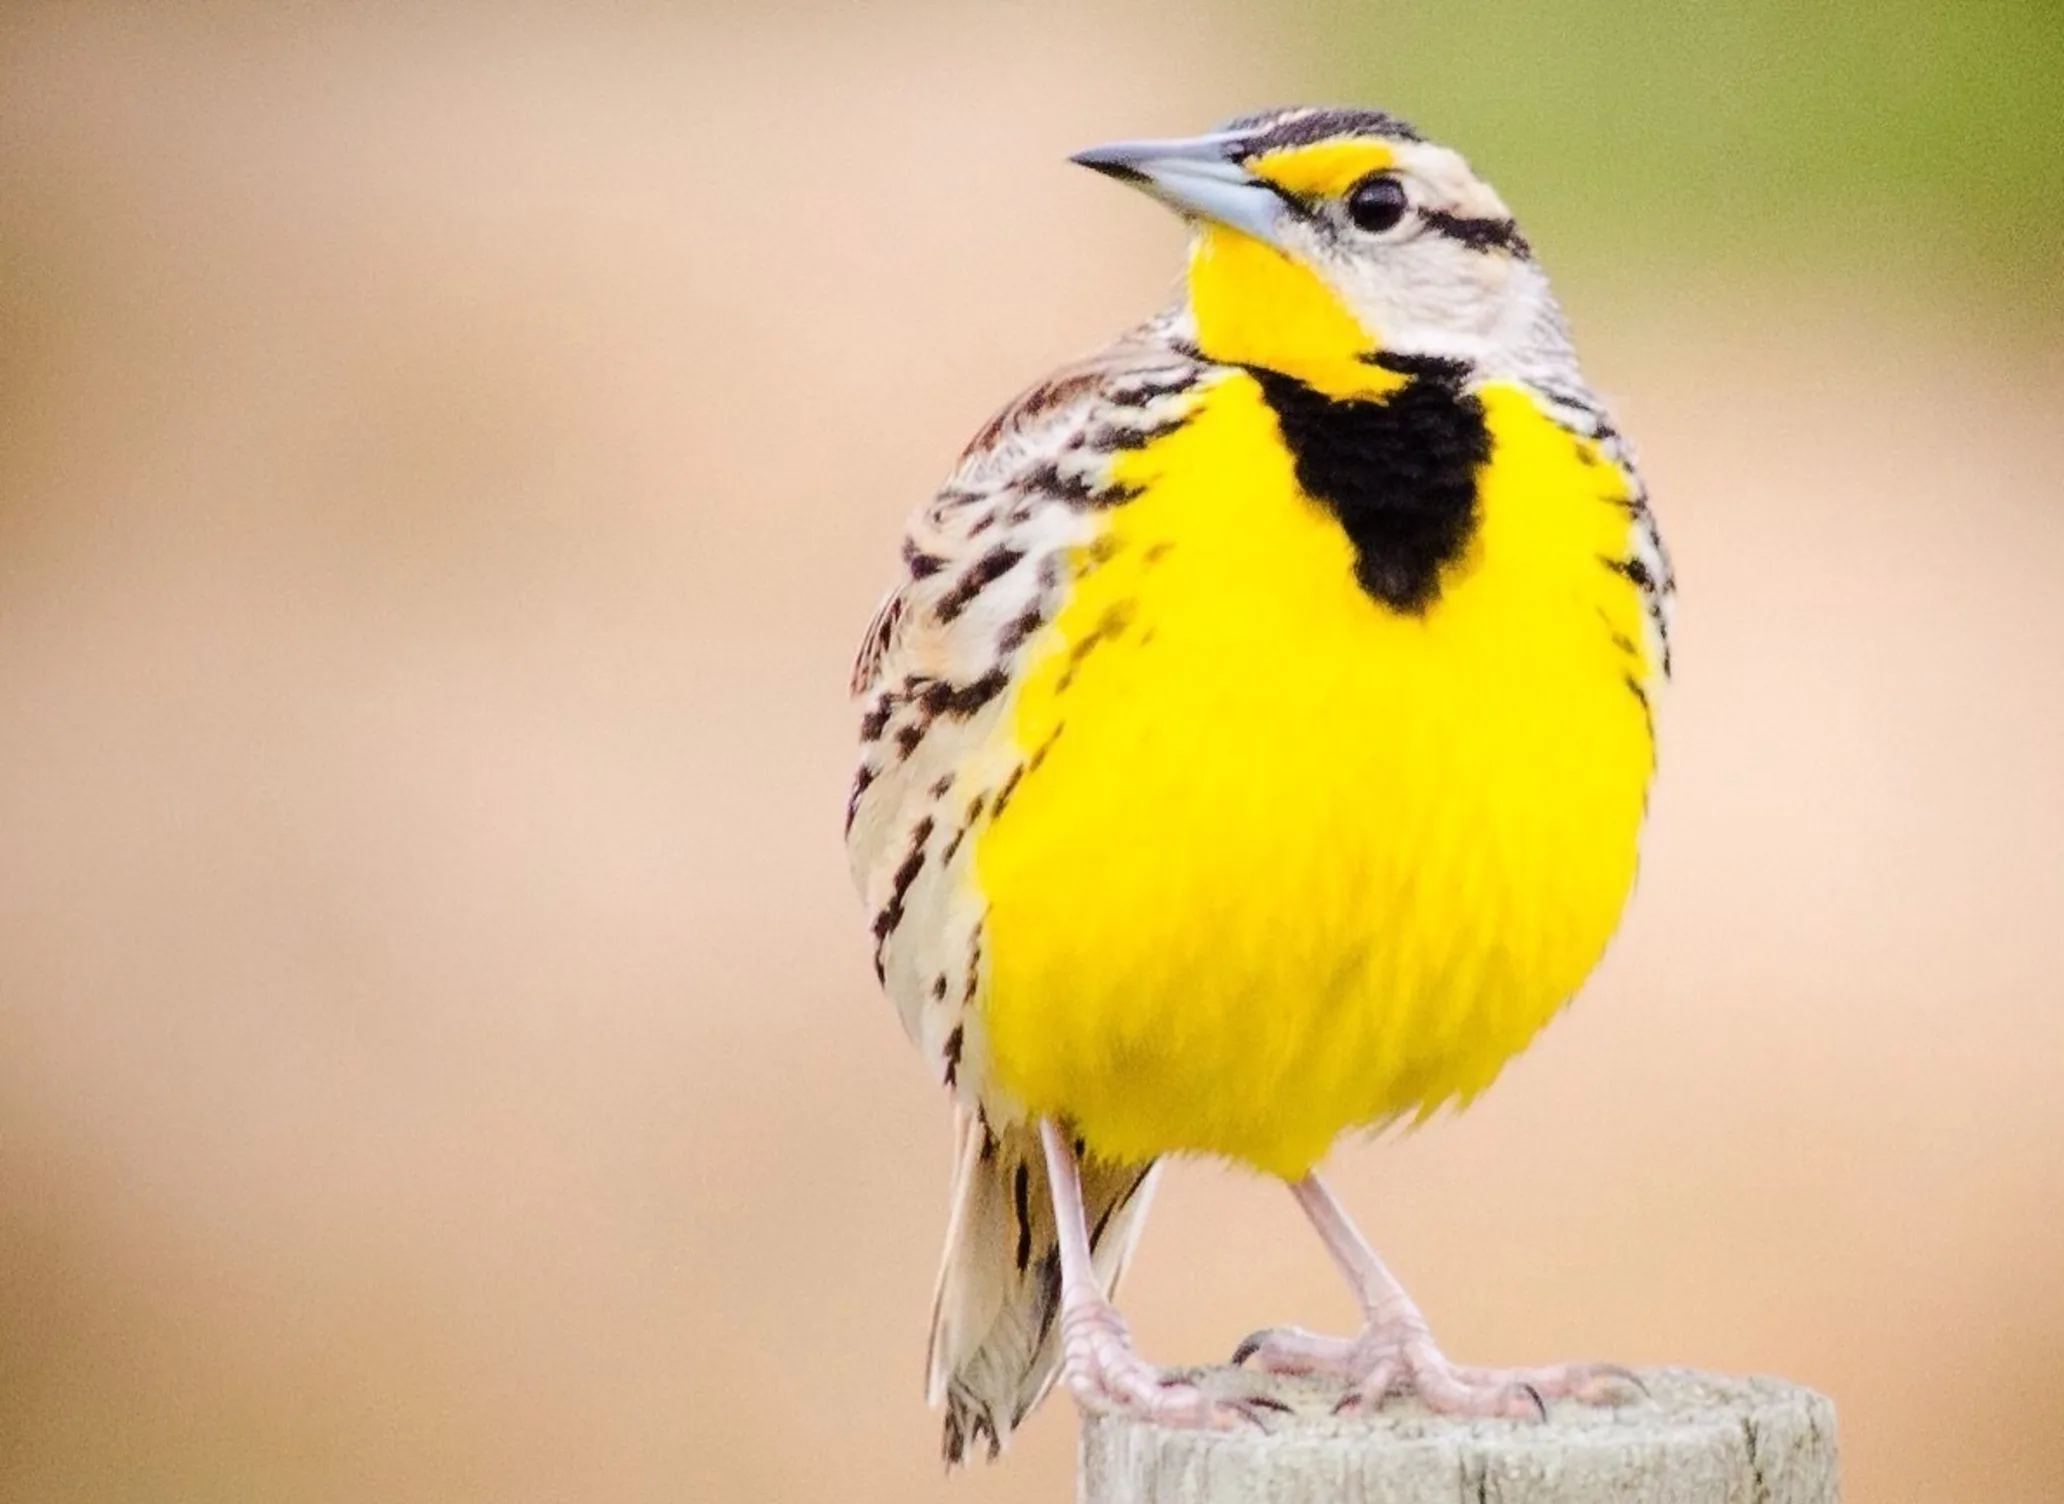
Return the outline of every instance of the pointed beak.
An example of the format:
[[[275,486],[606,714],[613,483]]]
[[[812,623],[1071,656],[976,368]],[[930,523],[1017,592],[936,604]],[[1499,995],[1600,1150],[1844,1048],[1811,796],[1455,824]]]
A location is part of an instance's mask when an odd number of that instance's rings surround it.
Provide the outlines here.
[[[1288,206],[1275,190],[1240,167],[1235,155],[1243,137],[1222,133],[1179,139],[1121,142],[1090,148],[1071,157],[1072,161],[1133,185],[1189,218],[1224,225],[1270,244],[1276,244],[1282,218]]]

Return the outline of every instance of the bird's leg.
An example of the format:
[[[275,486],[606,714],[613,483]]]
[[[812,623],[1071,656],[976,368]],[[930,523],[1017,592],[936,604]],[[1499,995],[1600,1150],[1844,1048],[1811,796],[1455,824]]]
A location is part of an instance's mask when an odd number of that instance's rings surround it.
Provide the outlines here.
[[[1042,1119],[1040,1130],[1055,1212],[1061,1275],[1060,1329],[1064,1380],[1080,1406],[1090,1411],[1120,1413],[1166,1425],[1220,1430],[1257,1419],[1245,1404],[1217,1401],[1193,1384],[1144,1361],[1133,1348],[1126,1321],[1107,1298],[1093,1270],[1074,1147],[1054,1122]]]
[[[1316,1174],[1309,1174],[1289,1187],[1362,1302],[1366,1324],[1354,1339],[1322,1337],[1294,1328],[1271,1329],[1251,1335],[1235,1352],[1235,1363],[1252,1361],[1267,1371],[1328,1374],[1346,1379],[1350,1387],[1340,1409],[1379,1405],[1390,1392],[1409,1391],[1435,1412],[1479,1416],[1545,1417],[1545,1399],[1566,1396],[1589,1402],[1613,1401],[1641,1388],[1632,1372],[1612,1365],[1568,1364],[1529,1369],[1490,1369],[1453,1364],[1437,1347],[1422,1313]]]

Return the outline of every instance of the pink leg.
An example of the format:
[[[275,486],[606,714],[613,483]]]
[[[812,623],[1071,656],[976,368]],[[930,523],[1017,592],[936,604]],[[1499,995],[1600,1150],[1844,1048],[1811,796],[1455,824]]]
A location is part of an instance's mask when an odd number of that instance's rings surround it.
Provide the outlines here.
[[[1366,1314],[1363,1332],[1355,1339],[1322,1337],[1293,1328],[1270,1329],[1247,1338],[1233,1356],[1236,1363],[1252,1359],[1267,1371],[1332,1374],[1346,1379],[1351,1387],[1340,1409],[1377,1405],[1398,1389],[1417,1395],[1432,1411],[1451,1414],[1545,1418],[1547,1398],[1570,1397],[1587,1402],[1615,1401],[1641,1385],[1629,1370],[1609,1365],[1567,1364],[1531,1369],[1489,1369],[1453,1364],[1434,1343],[1423,1315],[1315,1173],[1290,1186],[1338,1266],[1356,1289]]]
[[[1196,1386],[1146,1362],[1133,1349],[1126,1321],[1106,1297],[1093,1272],[1075,1154],[1067,1138],[1051,1121],[1041,1121],[1040,1130],[1051,1186],[1058,1236],[1062,1288],[1060,1322],[1064,1381],[1079,1404],[1090,1411],[1121,1413],[1167,1425],[1205,1429],[1221,1429],[1258,1420],[1246,1405],[1215,1400]]]

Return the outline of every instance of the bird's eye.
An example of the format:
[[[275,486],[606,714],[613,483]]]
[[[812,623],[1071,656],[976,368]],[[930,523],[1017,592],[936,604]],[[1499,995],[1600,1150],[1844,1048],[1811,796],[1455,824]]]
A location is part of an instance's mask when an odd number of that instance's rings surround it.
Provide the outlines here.
[[[1397,225],[1403,217],[1408,206],[1408,198],[1402,185],[1395,177],[1385,173],[1378,173],[1365,178],[1351,189],[1345,202],[1349,218],[1360,229],[1374,233],[1386,231]]]

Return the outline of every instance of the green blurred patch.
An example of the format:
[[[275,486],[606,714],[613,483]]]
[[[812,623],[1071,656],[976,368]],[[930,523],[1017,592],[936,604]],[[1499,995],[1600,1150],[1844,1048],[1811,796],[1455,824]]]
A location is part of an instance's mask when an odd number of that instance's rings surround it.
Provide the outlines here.
[[[1312,1],[1292,6],[1306,38],[1338,39],[1327,64],[1342,98],[1381,104],[1464,151],[1496,183],[1558,268],[1715,266],[1844,280],[1868,291],[1993,309],[2044,326],[2064,320],[2064,3],[2019,3],[1824,5],[1766,0],[1710,6],[1583,0],[1565,4]]]

